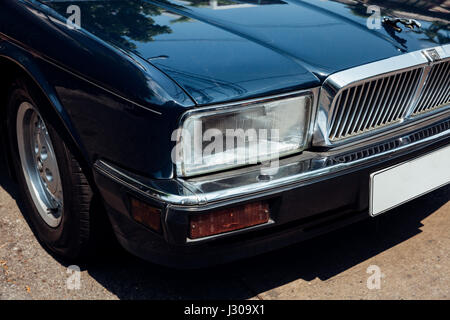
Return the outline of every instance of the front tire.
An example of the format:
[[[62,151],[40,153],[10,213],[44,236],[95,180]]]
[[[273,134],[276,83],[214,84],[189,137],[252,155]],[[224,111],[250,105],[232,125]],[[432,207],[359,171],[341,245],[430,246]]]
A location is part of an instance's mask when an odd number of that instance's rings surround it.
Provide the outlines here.
[[[74,261],[87,256],[90,251],[91,227],[90,207],[93,195],[92,191],[80,165],[56,130],[49,115],[50,111],[45,101],[34,87],[26,79],[18,78],[11,87],[9,94],[7,115],[8,129],[11,152],[23,205],[24,213],[28,219],[34,232],[40,241],[51,251],[62,258]]]

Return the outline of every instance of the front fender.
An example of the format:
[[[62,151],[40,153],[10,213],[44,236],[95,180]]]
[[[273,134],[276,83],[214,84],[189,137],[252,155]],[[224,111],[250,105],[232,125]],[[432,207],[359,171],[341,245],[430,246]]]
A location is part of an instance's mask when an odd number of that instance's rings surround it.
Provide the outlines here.
[[[0,34],[0,59],[7,61],[9,65],[13,65],[18,69],[26,73],[29,77],[40,90],[42,94],[46,99],[53,115],[56,115],[59,121],[57,121],[59,131],[63,130],[65,136],[71,138],[71,143],[75,145],[77,150],[82,155],[85,160],[88,158],[87,153],[80,138],[75,129],[66,110],[62,105],[54,88],[50,85],[41,71],[33,55],[9,42],[5,37]],[[11,79],[5,79],[8,81]]]
[[[165,179],[173,177],[173,165],[171,159],[171,132],[178,127],[178,119],[185,110],[196,105],[179,86],[163,73],[138,57],[122,52],[83,30],[73,30],[67,27],[61,17],[52,16],[33,0],[14,1],[6,0],[0,4],[0,36],[4,45],[0,54],[17,64],[28,73],[41,88],[64,127],[90,167],[97,159],[103,159],[125,169],[153,178]],[[12,21],[26,21],[26,28]]]

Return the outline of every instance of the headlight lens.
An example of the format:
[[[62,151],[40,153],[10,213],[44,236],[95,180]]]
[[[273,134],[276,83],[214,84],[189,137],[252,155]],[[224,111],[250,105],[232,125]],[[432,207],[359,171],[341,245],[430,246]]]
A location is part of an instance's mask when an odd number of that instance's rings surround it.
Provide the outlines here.
[[[172,154],[172,158],[176,164],[177,174],[186,177],[267,161],[298,152],[303,150],[308,140],[308,132],[311,120],[312,94],[297,96],[293,96],[278,100],[271,100],[242,105],[211,109],[190,111],[184,118],[181,129],[171,138],[178,141]]]

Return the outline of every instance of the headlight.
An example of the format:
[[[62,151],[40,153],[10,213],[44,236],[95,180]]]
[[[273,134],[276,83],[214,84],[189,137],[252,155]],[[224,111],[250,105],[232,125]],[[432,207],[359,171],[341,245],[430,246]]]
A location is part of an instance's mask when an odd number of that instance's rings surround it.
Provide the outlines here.
[[[266,100],[230,106],[200,109],[191,111],[183,116],[181,130],[172,136],[172,140],[177,140],[177,144],[172,154],[172,158],[176,165],[177,175],[187,177],[217,171],[245,165],[260,163],[302,151],[308,140],[308,133],[311,120],[312,94],[304,94],[295,96],[290,96],[276,100]]]

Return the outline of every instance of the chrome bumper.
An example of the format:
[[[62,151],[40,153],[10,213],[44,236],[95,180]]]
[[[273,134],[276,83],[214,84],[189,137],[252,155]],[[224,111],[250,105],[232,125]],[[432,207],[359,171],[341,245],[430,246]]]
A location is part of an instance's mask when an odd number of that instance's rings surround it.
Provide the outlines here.
[[[269,177],[261,175],[260,167],[254,166],[197,178],[162,180],[148,179],[132,174],[100,160],[94,164],[94,168],[98,173],[115,181],[127,188],[144,196],[161,203],[176,206],[196,206],[240,199],[244,200],[258,195],[262,196],[284,191],[283,189],[322,179],[338,174],[342,174],[347,170],[352,170],[372,164],[382,158],[401,155],[415,149],[450,137],[450,113],[448,110],[406,128],[399,128],[395,131],[389,133],[389,137],[384,136],[350,146],[338,147],[323,151],[306,151],[299,155],[280,160],[278,171]]]

